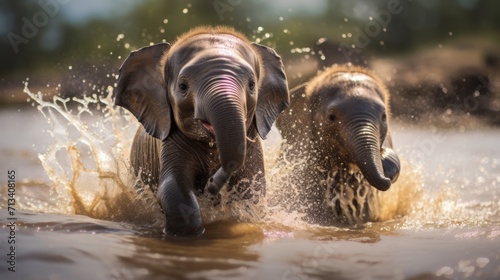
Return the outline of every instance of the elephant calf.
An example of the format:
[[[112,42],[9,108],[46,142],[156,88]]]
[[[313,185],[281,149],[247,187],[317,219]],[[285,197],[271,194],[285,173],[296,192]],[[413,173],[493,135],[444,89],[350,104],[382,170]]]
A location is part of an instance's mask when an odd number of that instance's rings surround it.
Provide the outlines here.
[[[136,173],[142,170],[142,179],[152,187],[166,216],[166,233],[175,236],[197,236],[204,232],[199,205],[195,194],[207,190],[215,195],[226,184],[231,188],[237,188],[241,198],[256,200],[265,188],[264,164],[260,137],[265,138],[278,115],[288,106],[289,100],[287,81],[280,57],[270,48],[250,42],[241,34],[232,29],[223,27],[198,27],[179,37],[174,44],[163,43],[142,48],[131,53],[121,66],[115,103],[129,110],[142,124],[135,136],[131,152],[131,161]],[[250,192],[239,184],[241,178],[248,185],[258,186],[257,192]]]
[[[305,205],[305,220],[324,225],[329,225],[341,222],[355,223],[374,219],[377,197],[370,185],[381,191],[387,190],[397,180],[400,169],[400,163],[397,155],[393,149],[388,124],[389,109],[388,104],[389,93],[381,80],[368,70],[360,67],[332,66],[306,83],[291,90],[290,107],[277,119],[277,125],[286,143],[281,156],[288,161],[301,159],[303,163],[297,165],[288,183],[302,182],[305,186],[299,187],[301,203],[296,206]]]

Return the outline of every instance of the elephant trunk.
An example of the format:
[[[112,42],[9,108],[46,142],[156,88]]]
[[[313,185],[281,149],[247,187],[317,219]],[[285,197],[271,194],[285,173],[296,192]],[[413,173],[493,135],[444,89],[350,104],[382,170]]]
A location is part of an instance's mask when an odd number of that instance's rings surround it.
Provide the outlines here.
[[[221,164],[221,166],[208,181],[206,187],[209,192],[216,195],[234,172],[242,167],[244,163],[246,152],[246,133],[245,116],[242,99],[243,91],[235,82],[226,82],[221,85],[214,86],[214,91],[209,92],[206,104],[207,111],[206,116],[207,120],[212,127],[215,138]]]
[[[379,129],[375,125],[370,122],[364,122],[355,125],[350,129],[351,133],[347,139],[350,144],[352,149],[350,153],[354,162],[359,168],[366,179],[371,185],[379,190],[384,191],[388,190],[391,185],[391,180],[384,175],[384,171],[381,156],[379,133]]]

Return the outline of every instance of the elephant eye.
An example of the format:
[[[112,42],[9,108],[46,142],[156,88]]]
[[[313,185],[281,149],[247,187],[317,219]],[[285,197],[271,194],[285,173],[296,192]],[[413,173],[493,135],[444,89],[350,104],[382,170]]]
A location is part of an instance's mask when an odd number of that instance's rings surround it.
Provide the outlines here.
[[[335,121],[336,119],[336,115],[335,114],[331,114],[330,113],[329,118],[331,121]]]
[[[382,120],[384,123],[387,119],[387,116],[385,112],[382,116]]]
[[[188,86],[186,82],[185,81],[181,81],[178,86],[179,90],[183,92],[185,92],[188,88]]]
[[[254,90],[255,86],[255,81],[252,79],[250,79],[248,85],[249,89],[252,91]]]

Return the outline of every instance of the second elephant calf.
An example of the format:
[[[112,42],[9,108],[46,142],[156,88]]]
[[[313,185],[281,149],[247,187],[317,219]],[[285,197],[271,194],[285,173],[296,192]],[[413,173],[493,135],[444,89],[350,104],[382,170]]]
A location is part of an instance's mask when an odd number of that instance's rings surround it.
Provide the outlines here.
[[[384,192],[397,180],[400,169],[400,163],[397,155],[393,149],[389,126],[388,92],[381,80],[368,70],[360,67],[333,66],[306,83],[292,90],[290,106],[277,120],[277,125],[286,143],[287,148],[283,149],[282,158],[286,158],[288,162],[300,160],[285,184],[299,184],[300,202],[292,208],[305,208],[306,220],[312,223],[327,225],[343,222],[354,223],[373,219],[376,202],[373,187]],[[283,187],[284,193],[292,187]]]

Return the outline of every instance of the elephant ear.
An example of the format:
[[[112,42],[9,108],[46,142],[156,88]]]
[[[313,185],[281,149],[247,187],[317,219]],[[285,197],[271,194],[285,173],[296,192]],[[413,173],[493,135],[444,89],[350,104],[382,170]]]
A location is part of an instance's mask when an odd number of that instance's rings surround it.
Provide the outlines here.
[[[115,104],[125,108],[133,114],[144,127],[149,134],[154,137],[163,140],[167,138],[169,134],[171,125],[171,110],[166,91],[166,85],[164,75],[164,69],[166,61],[166,56],[170,48],[170,44],[166,43],[160,43],[131,52],[120,68]]]
[[[282,111],[288,107],[289,103],[289,95],[286,74],[285,76],[284,68],[280,56],[272,49],[265,46],[254,43],[251,44],[254,49],[261,57],[260,74],[261,80],[260,82],[259,93],[255,115],[257,130],[262,139],[265,139],[271,128],[274,122]]]

